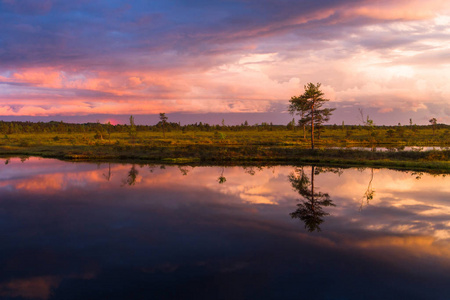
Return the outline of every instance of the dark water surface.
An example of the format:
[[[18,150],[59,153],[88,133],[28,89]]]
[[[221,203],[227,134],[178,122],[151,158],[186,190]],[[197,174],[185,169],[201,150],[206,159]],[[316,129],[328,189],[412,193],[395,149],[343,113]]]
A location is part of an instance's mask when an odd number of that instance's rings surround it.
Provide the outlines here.
[[[442,175],[418,174],[381,169],[330,169],[315,167],[272,167],[268,168],[143,166],[135,165],[71,163],[45,159],[32,158],[26,161],[0,159],[0,299],[450,299],[450,178]]]

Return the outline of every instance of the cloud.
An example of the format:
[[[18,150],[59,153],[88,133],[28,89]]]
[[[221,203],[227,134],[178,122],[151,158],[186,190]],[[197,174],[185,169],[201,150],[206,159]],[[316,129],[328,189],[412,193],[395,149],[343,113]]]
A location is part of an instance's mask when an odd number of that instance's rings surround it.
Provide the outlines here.
[[[393,108],[380,108],[378,111],[378,112],[383,113],[388,113],[393,111]]]
[[[0,91],[1,115],[35,115],[113,113],[134,113],[140,105],[144,114],[161,110],[172,112],[265,112],[301,91],[306,82],[321,82],[334,102],[350,101],[369,106],[378,106],[380,113],[408,107],[427,110],[426,101],[441,105],[450,95],[448,67],[449,6],[446,1],[435,0],[424,3],[420,1],[293,1],[208,1],[171,1],[136,1],[131,4],[123,2],[83,1],[72,3],[65,1],[18,2],[10,0],[0,2],[1,35],[0,40],[0,80],[5,88]],[[29,104],[18,111],[10,108]]]
[[[35,1],[31,0],[23,0],[19,1],[15,0],[2,0],[0,3],[0,7],[6,11],[12,11],[18,14],[31,15],[40,15],[48,13],[52,7],[52,1],[50,0]]]

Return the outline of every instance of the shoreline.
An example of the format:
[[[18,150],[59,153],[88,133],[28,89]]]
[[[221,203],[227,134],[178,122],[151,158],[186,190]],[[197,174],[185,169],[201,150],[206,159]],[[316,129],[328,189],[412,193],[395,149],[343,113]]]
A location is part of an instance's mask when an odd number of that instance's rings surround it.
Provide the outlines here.
[[[101,162],[179,165],[219,165],[223,166],[240,165],[316,165],[340,167],[368,167],[446,173],[450,173],[450,150],[410,151],[375,151],[348,149],[336,149],[324,148],[312,150],[293,147],[242,145],[233,146],[217,144],[210,145],[164,146],[124,146],[110,145],[88,146],[75,145],[67,146],[56,145],[20,147],[0,146],[0,157],[4,158],[21,157],[34,157],[51,158],[73,162]]]

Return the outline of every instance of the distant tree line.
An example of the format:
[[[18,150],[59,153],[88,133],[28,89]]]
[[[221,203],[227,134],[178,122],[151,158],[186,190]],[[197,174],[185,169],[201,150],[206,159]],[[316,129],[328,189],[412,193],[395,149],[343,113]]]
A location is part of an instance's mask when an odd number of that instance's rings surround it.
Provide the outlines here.
[[[8,135],[18,133],[97,133],[102,135],[105,139],[109,133],[129,133],[131,124],[121,124],[113,125],[109,123],[69,123],[52,121],[48,122],[44,122],[0,121],[0,133]],[[244,130],[257,131],[268,130],[266,131],[279,130],[295,130],[299,126],[292,121],[285,125],[276,125],[264,122],[260,124],[248,125],[248,121],[239,125],[211,125],[207,123],[197,122],[192,124],[182,125],[179,123],[165,121],[165,132],[178,131],[203,131],[207,132],[222,131],[240,131]],[[322,129],[337,130],[348,130],[369,129],[369,127],[364,125],[335,125],[322,125],[315,129],[319,134]],[[155,125],[134,125],[136,132],[152,131],[159,132],[163,132],[163,124],[161,120]],[[436,123],[429,125],[413,125],[411,129],[423,129],[432,126],[436,129],[449,129],[450,125]],[[398,125],[392,126],[384,125],[380,125],[375,128],[396,130],[403,128],[409,128],[409,125]]]
[[[207,123],[197,122],[192,124],[182,125],[179,123],[169,122],[166,117],[155,125],[136,125],[132,116],[130,118],[130,124],[121,124],[113,125],[109,123],[66,123],[62,121],[58,122],[56,121],[44,122],[0,121],[0,133],[4,134],[25,133],[71,133],[98,132],[104,135],[110,133],[130,132],[131,129],[137,132],[150,131],[160,132],[183,131],[214,131],[218,130],[227,131],[238,131],[246,129],[257,130],[286,129],[285,125],[276,125],[265,123],[250,125],[246,122],[239,125],[211,125]]]

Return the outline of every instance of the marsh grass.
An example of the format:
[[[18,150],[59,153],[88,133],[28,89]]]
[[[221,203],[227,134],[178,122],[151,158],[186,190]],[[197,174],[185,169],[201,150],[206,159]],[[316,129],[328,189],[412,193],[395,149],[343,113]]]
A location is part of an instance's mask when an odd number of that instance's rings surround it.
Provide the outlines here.
[[[303,163],[323,163],[339,165],[392,166],[403,168],[429,168],[449,170],[450,152],[446,147],[450,147],[450,137],[446,128],[437,129],[434,135],[431,128],[422,127],[418,129],[402,128],[396,131],[391,128],[377,127],[371,129],[355,126],[349,126],[344,129],[340,127],[327,127],[321,133],[320,139],[316,139],[316,151],[309,150],[310,140],[304,139],[302,130],[287,130],[283,127],[265,130],[251,128],[235,131],[225,127],[220,130],[201,131],[195,130],[173,130],[166,132],[166,138],[158,131],[139,131],[133,141],[126,132],[116,132],[100,135],[96,132],[70,132],[23,133],[5,134],[0,140],[0,156],[18,156],[23,155],[32,156],[51,157],[69,160],[136,160],[152,162],[191,163],[218,163],[233,164],[250,162]],[[428,146],[443,147],[441,151],[401,151],[406,146],[424,147]],[[358,150],[353,147],[390,147],[393,151],[376,151]]]

